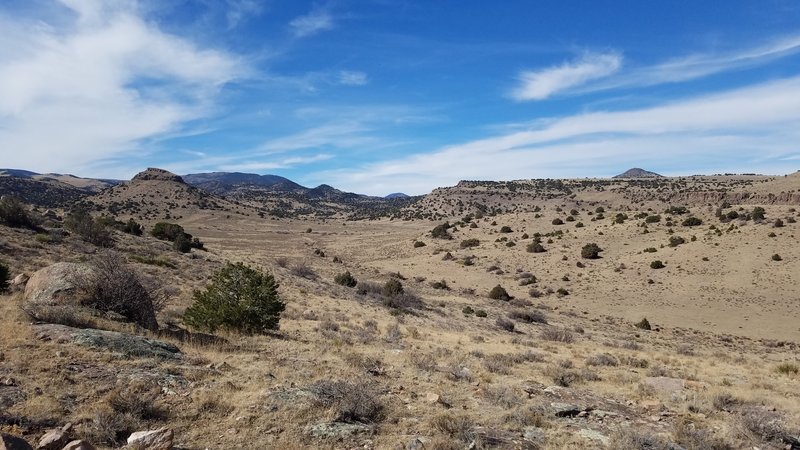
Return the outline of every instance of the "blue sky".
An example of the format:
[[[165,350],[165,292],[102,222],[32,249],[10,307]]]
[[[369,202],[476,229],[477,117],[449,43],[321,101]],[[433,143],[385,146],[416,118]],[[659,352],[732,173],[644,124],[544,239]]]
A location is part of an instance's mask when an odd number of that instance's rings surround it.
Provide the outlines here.
[[[0,166],[99,177],[127,178],[149,165],[180,172],[231,171],[280,174],[311,187],[325,182],[345,190],[381,195],[397,191],[418,194],[465,179],[508,179],[611,176],[635,165],[669,175],[730,172],[789,173],[800,169],[800,3],[793,0],[652,2],[605,0],[533,2],[342,0],[322,1],[194,0],[4,0],[0,8]]]

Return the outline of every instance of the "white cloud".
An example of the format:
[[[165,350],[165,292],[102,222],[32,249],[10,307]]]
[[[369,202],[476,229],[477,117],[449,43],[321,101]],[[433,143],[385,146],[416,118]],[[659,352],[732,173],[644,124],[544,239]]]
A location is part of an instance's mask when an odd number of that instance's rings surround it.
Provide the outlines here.
[[[622,65],[622,56],[617,53],[587,53],[577,60],[553,67],[537,71],[524,71],[519,76],[520,85],[511,94],[516,101],[542,100],[562,91],[579,86],[595,79],[608,76],[618,71]]]
[[[296,37],[307,37],[323,31],[332,29],[334,26],[334,20],[330,13],[325,8],[315,7],[309,14],[298,17],[290,21],[289,25]]]
[[[338,73],[338,83],[343,85],[352,86],[362,86],[367,84],[369,80],[367,74],[363,72],[357,71],[349,71],[343,70]]]
[[[234,28],[244,21],[253,16],[256,16],[262,13],[265,7],[263,0],[226,0],[227,6],[226,17],[228,28],[230,29]]]
[[[518,101],[542,100],[557,94],[578,94],[615,89],[638,88],[663,84],[684,82],[725,72],[752,68],[781,58],[800,53],[800,35],[778,37],[757,45],[732,51],[719,51],[711,53],[696,53],[652,65],[636,67],[626,63],[627,70],[620,70],[622,66],[622,57],[617,53],[590,53],[575,61],[537,71],[525,71],[518,76],[520,84],[511,92],[511,97]]]
[[[34,168],[39,171],[85,171],[88,165],[101,160],[140,150],[142,141],[177,132],[188,122],[209,114],[215,97],[221,87],[243,75],[243,62],[225,52],[200,48],[190,41],[165,33],[139,15],[133,2],[110,3],[88,0],[61,0],[70,14],[53,24],[27,21],[21,18],[0,16],[5,36],[0,38],[0,148],[4,148],[3,165]]]
[[[438,186],[451,185],[462,179],[489,179],[498,180],[603,175],[612,175],[633,166],[654,169],[691,166],[712,171],[775,171],[787,173],[797,169],[781,159],[796,153],[796,143],[800,137],[800,76],[711,95],[702,96],[643,109],[614,112],[598,112],[539,121],[526,130],[441,148],[435,151],[367,165],[354,169],[316,173],[314,177],[350,191],[378,194],[389,192],[425,193]]]
[[[259,171],[291,168],[298,165],[303,165],[332,159],[334,156],[330,154],[316,154],[318,155],[303,157],[292,157],[274,161],[248,161],[237,163],[224,165],[219,168],[223,171]]]

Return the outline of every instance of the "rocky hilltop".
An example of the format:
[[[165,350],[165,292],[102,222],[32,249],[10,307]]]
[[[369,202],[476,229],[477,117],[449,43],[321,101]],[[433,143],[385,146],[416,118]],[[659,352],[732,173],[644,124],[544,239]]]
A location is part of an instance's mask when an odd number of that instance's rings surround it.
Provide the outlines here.
[[[620,174],[613,177],[614,178],[663,178],[663,175],[653,172],[649,171],[639,168],[632,168]]]

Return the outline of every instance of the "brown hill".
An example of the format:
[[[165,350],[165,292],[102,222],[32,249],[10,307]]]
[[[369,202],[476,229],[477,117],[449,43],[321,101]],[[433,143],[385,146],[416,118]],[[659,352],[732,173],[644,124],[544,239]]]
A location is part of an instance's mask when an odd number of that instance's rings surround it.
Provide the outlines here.
[[[186,184],[181,177],[163,169],[149,168],[133,177],[132,180],[107,189],[93,196],[86,198],[84,202],[90,209],[104,211],[116,216],[135,217],[145,220],[175,219],[205,211],[240,212],[247,208]]]

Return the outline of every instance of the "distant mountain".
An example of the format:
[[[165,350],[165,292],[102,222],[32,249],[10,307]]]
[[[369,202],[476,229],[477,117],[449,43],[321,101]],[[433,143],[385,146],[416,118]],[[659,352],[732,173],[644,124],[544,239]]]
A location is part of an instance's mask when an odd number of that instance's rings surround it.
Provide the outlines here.
[[[84,178],[72,175],[51,173],[43,174],[26,170],[14,169],[0,169],[0,195],[11,195],[19,198],[23,201],[30,204],[48,208],[66,207],[87,196],[93,194],[120,183],[119,180]]]
[[[189,174],[182,177],[189,184],[194,186],[219,195],[225,195],[240,188],[259,188],[274,192],[301,192],[308,189],[286,178],[275,175],[263,175],[235,172],[213,172],[211,173],[203,173]]]
[[[386,199],[402,199],[409,198],[410,196],[404,193],[403,193],[397,192],[399,193],[393,193],[389,194],[384,197]]]
[[[632,168],[622,173],[613,177],[614,178],[664,178],[663,176],[657,173],[648,171],[640,168]]]

